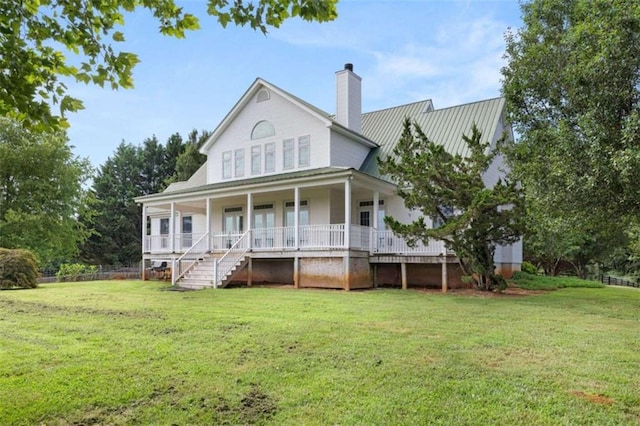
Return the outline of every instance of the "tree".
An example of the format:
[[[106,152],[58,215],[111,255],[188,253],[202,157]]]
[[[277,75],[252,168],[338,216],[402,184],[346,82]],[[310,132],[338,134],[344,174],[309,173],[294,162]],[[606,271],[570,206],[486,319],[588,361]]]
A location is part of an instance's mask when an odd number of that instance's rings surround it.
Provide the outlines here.
[[[199,136],[197,130],[193,130],[188,136],[188,139],[183,153],[180,154],[175,164],[175,173],[171,179],[171,181],[187,181],[205,162],[207,157],[199,152],[199,149],[209,137],[211,133],[207,131],[203,131]]]
[[[35,133],[25,129],[14,121],[0,117],[0,247],[28,249],[35,253],[42,266],[71,258],[77,251],[77,247],[88,235],[86,229],[75,218],[82,207],[83,187],[91,171],[88,160],[74,157],[65,135],[59,132],[55,134]]]
[[[205,132],[198,138],[198,132],[194,130],[189,134],[187,143],[183,143],[183,138],[177,133],[170,136],[164,147],[155,136],[145,139],[141,147],[122,142],[115,152],[99,169],[93,181],[93,185],[84,200],[85,207],[79,219],[93,233],[82,246],[80,260],[94,264],[128,264],[139,260],[141,255],[141,207],[134,202],[134,198],[163,191],[175,176],[181,160],[191,146],[197,146],[209,134]]]
[[[559,210],[557,205],[550,206],[543,197],[527,197],[527,223],[524,250],[525,258],[542,268],[547,275],[557,275],[569,267],[573,269],[576,275],[581,278],[586,278],[588,266],[594,263],[603,264],[608,263],[616,251],[627,246],[627,224],[623,222],[613,221],[586,215],[572,215],[567,212]]]
[[[516,32],[507,34],[506,65],[502,70],[504,80],[502,89],[508,105],[509,118],[521,138],[510,154],[511,168],[525,186],[536,185],[537,195],[546,197],[548,203],[564,203],[571,214],[598,215],[612,219],[630,214],[637,217],[640,212],[640,145],[640,3],[634,0],[532,0],[522,4],[524,27]]]
[[[53,130],[69,125],[64,118],[65,113],[82,109],[82,101],[66,94],[66,87],[59,77],[68,77],[80,82],[109,86],[114,89],[133,87],[132,71],[139,59],[134,53],[118,51],[114,45],[126,39],[120,28],[125,22],[125,15],[141,8],[147,9],[158,19],[160,33],[182,39],[187,31],[199,29],[198,18],[177,6],[175,0],[124,0],[102,1],[48,0],[5,0],[0,3],[0,70],[0,115],[15,118],[25,126],[38,130]],[[207,0],[207,12],[216,17],[223,28],[230,22],[239,25],[247,25],[266,34],[268,27],[277,27],[289,17],[300,17],[305,20],[323,22],[336,18],[336,0],[234,0],[230,5],[228,0]],[[51,111],[51,103],[59,106],[60,116]],[[72,60],[66,59],[70,53]]]
[[[496,245],[515,243],[523,231],[524,202],[519,187],[513,182],[501,179],[492,187],[486,187],[483,178],[498,153],[497,148],[490,148],[489,143],[481,143],[481,135],[474,124],[471,137],[463,136],[464,142],[468,145],[470,154],[466,157],[447,152],[444,147],[429,140],[417,124],[413,124],[406,118],[401,138],[390,156],[378,164],[382,172],[389,175],[398,185],[398,194],[403,197],[406,208],[418,210],[422,215],[417,220],[409,224],[403,224],[391,217],[385,217],[385,223],[396,233],[404,237],[412,244],[419,240],[425,242],[431,238],[443,240],[448,248],[454,250],[458,257],[464,273],[471,276],[480,290],[490,290],[500,286],[503,280],[495,276],[494,256]],[[426,216],[443,223],[440,227],[430,229],[425,221]]]
[[[82,259],[93,263],[123,265],[140,259],[141,251],[141,209],[133,202],[133,198],[142,195],[141,184],[142,156],[142,150],[136,146],[122,142],[117,148],[113,156],[108,158],[98,171],[94,178],[91,197],[96,213],[86,225],[95,231],[82,248]]]

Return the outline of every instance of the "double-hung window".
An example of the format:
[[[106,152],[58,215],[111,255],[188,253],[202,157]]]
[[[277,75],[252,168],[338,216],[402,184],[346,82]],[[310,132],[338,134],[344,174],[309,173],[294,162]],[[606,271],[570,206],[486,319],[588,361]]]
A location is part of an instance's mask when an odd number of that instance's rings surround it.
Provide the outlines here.
[[[294,167],[294,139],[285,139],[283,142],[283,169],[290,169]]]
[[[303,136],[298,138],[298,166],[301,167],[310,166],[310,136]]]
[[[270,172],[275,172],[275,142],[265,143],[265,160],[264,169],[265,173]]]
[[[260,174],[261,172],[261,147],[260,145],[256,145],[251,147],[251,174]]]
[[[231,178],[232,172],[231,173],[232,163],[232,152],[230,151],[226,151],[222,153],[222,178],[225,179]]]
[[[244,176],[244,150],[245,149],[241,148],[240,149],[236,149],[234,152],[235,166],[235,177],[240,177]]]

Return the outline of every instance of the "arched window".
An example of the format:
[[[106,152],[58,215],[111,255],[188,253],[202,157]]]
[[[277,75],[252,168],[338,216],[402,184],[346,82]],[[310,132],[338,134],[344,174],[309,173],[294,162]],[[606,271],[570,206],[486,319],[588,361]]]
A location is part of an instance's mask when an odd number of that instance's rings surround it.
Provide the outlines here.
[[[251,140],[266,138],[275,135],[275,130],[273,124],[268,121],[264,120],[257,123],[254,127],[251,133]]]
[[[270,98],[270,94],[268,90],[267,89],[263,89],[259,91],[256,97],[256,102],[261,102],[268,101]]]

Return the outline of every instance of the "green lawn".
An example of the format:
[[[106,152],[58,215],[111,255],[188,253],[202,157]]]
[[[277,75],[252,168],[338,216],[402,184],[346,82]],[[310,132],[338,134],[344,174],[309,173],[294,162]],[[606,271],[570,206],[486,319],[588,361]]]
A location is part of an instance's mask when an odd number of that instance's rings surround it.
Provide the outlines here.
[[[38,290],[0,291],[0,425],[145,424],[321,424],[524,424],[635,424],[640,424],[640,290],[621,288],[570,288],[526,297],[505,295],[494,297],[395,290],[376,290],[355,292],[255,288],[181,292],[165,291],[165,283],[132,281],[44,284]]]

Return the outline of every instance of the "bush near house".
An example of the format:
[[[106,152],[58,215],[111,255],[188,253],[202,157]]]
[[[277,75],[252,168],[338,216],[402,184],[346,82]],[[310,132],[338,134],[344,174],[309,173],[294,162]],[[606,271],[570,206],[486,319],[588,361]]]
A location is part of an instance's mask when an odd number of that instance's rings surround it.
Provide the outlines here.
[[[522,261],[521,268],[522,272],[533,275],[537,275],[538,271],[538,269],[535,265],[530,262],[526,261]]]
[[[19,249],[10,249],[0,248],[0,289],[8,289],[16,287],[21,288],[37,288],[38,269],[36,259],[33,253],[27,250]]]
[[[516,287],[529,290],[556,290],[562,288],[601,288],[605,286],[597,281],[587,280],[575,277],[561,277],[534,275],[523,271],[519,271],[514,273],[512,280],[513,283]]]

